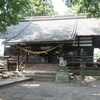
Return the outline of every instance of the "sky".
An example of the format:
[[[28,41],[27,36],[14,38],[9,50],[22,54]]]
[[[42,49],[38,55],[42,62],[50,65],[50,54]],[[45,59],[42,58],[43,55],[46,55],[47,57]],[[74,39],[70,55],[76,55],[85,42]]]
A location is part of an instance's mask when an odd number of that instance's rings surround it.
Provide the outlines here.
[[[56,11],[58,11],[59,15],[64,15],[65,11],[69,10],[68,9],[68,7],[61,1],[63,0],[52,0],[55,10]]]

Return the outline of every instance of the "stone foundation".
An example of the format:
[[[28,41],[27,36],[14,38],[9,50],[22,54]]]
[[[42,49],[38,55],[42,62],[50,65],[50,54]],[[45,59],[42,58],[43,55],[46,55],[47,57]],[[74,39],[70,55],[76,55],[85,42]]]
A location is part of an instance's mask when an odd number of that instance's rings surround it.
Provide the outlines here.
[[[69,77],[69,71],[67,67],[65,66],[59,66],[57,70],[56,79],[55,77],[55,82],[65,83],[69,83],[70,79],[69,81],[70,78]]]
[[[65,83],[69,83],[69,72],[67,71],[57,71],[55,82]]]

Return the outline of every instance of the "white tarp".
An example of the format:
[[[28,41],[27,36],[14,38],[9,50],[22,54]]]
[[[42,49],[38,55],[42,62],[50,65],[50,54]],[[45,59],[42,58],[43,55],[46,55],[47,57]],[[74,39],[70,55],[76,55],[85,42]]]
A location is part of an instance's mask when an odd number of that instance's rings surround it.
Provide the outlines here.
[[[0,56],[4,56],[4,42],[3,44],[4,40],[5,39],[0,39]]]

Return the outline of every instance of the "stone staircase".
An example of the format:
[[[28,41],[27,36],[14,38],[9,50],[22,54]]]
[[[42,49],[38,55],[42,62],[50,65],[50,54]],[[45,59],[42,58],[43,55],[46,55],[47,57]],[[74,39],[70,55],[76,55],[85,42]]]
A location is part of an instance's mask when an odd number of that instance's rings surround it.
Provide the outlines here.
[[[56,73],[57,72],[46,71],[42,71],[40,72],[35,72],[34,75],[28,75],[30,74],[26,75],[25,76],[25,77],[29,77],[29,76],[33,77],[33,80],[36,81],[55,81]]]
[[[5,71],[0,73],[0,78],[3,79],[1,78],[6,79],[11,79],[21,77],[30,77],[33,79],[31,80],[38,81],[53,81],[51,82],[55,81],[56,73],[56,71],[18,71],[20,72],[14,71]],[[87,76],[100,76],[100,71],[95,71],[97,70],[93,71],[95,70],[91,71],[87,71],[86,69],[85,74]],[[75,75],[80,75],[80,70],[75,70],[77,71],[73,70],[75,71],[70,71],[69,75],[70,77],[70,79],[74,79],[75,77]]]
[[[51,81],[51,82],[55,81],[56,73],[55,71],[18,71],[20,72],[14,71],[6,71],[0,74],[0,76],[3,78],[8,78],[9,79],[21,77],[30,77],[35,81]]]

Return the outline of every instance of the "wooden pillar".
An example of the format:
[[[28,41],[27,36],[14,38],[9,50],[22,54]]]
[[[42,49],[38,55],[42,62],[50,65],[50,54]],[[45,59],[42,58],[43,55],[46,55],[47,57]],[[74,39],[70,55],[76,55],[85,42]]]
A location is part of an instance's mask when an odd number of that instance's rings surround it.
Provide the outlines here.
[[[94,45],[93,41],[94,43],[93,39],[94,40],[92,36],[92,56],[94,56],[94,46],[93,43]],[[99,46],[100,48],[100,43]]]
[[[20,54],[20,50],[21,49],[17,48],[17,64],[16,71],[19,71],[19,62]],[[18,43],[18,45],[19,45],[19,44]]]
[[[28,52],[26,52],[26,61],[28,61]]]
[[[26,61],[30,60],[28,58],[28,52],[26,52]],[[29,50],[29,48],[26,49]]]
[[[80,56],[80,46],[79,43],[80,45],[80,40],[78,36],[78,56]]]
[[[7,60],[7,72],[8,70],[8,59],[10,58],[5,59]]]

